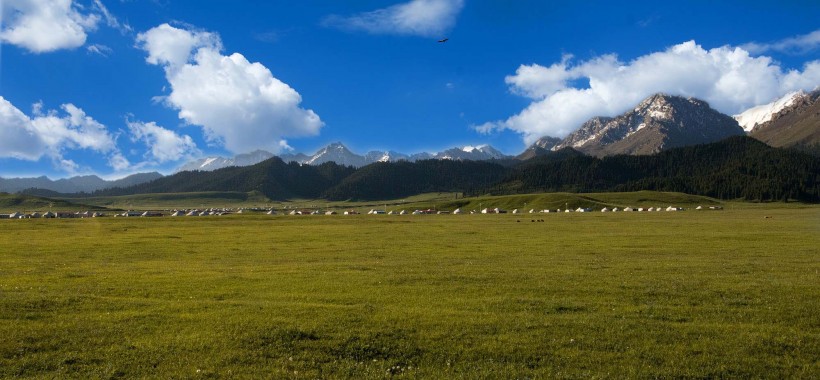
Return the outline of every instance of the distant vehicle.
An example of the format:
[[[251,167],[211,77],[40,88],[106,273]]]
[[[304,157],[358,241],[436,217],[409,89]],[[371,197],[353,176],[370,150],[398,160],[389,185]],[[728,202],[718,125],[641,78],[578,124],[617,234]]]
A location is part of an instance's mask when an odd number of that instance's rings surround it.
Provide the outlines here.
[[[437,41],[439,42],[437,43],[444,43],[448,41],[449,39],[450,38],[445,38]]]

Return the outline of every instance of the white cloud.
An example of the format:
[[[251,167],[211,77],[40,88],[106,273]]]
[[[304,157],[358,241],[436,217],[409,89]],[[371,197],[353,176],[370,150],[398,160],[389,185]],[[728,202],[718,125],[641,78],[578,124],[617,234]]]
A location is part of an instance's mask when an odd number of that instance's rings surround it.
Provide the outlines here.
[[[82,14],[72,0],[2,0],[0,12],[2,27],[0,31],[0,41],[22,47],[34,53],[41,53],[64,49],[71,49],[81,46],[85,43],[87,36],[86,32],[95,30],[100,19],[100,15],[92,14]]]
[[[746,44],[741,47],[753,54],[760,54],[773,51],[796,54],[802,54],[820,48],[820,29],[804,35],[787,38],[779,41],[769,43],[758,43],[754,42]]]
[[[122,33],[132,32],[132,28],[130,25],[121,23],[118,20],[104,5],[101,0],[94,0],[94,6],[97,11],[101,13],[102,16],[105,20],[108,26],[118,30]]]
[[[138,46],[150,54],[145,60],[151,64],[164,66],[167,70],[174,71],[189,63],[193,54],[201,48],[206,48],[218,51],[222,49],[221,41],[218,36],[212,33],[201,31],[192,31],[176,28],[166,23],[151,29],[147,32],[138,34],[137,39]]]
[[[239,154],[257,149],[278,151],[280,142],[283,138],[316,135],[324,124],[314,111],[300,108],[301,95],[292,88],[278,79],[262,64],[249,62],[243,55],[236,53],[227,56],[220,54],[221,44],[217,35],[205,32],[186,30],[163,24],[137,36],[138,45],[148,53],[147,63],[163,66],[172,92],[163,100],[167,105],[179,111],[179,117],[190,124],[201,126],[208,140],[213,143],[223,144],[228,150]]]
[[[724,113],[735,114],[756,105],[766,103],[793,90],[812,90],[820,84],[820,61],[809,62],[800,70],[786,71],[768,56],[752,57],[747,50],[727,46],[706,50],[692,40],[671,47],[663,51],[641,56],[630,62],[622,62],[614,55],[605,55],[574,65],[567,57],[547,68],[536,64],[520,66],[515,74],[506,78],[512,92],[529,97],[534,101],[521,112],[503,121],[491,122],[475,127],[481,132],[504,129],[513,130],[523,135],[525,142],[530,143],[543,136],[564,137],[593,116],[615,116],[633,107],[644,98],[658,92],[699,98],[708,101],[713,108]],[[575,80],[588,80],[589,86],[580,87],[571,85]]]
[[[60,116],[58,112],[54,110],[44,114],[39,111],[41,106],[35,107],[36,112],[30,123],[33,129],[50,148],[87,149],[102,153],[107,153],[116,150],[116,145],[114,139],[108,132],[105,126],[85,114],[83,110],[71,104],[64,104],[60,107],[66,115]]]
[[[34,161],[39,159],[45,152],[46,148],[46,144],[36,132],[31,124],[31,120],[22,112],[1,96],[0,97],[0,157],[7,157]]]
[[[89,54],[95,54],[99,55],[103,57],[107,57],[114,51],[109,47],[104,45],[98,44],[87,45],[86,49]]]
[[[564,88],[571,75],[567,67],[567,62],[572,59],[572,55],[565,55],[560,63],[556,63],[549,67],[545,67],[538,65],[522,65],[516,70],[516,74],[505,78],[505,82],[510,85],[513,91],[520,95],[535,98],[547,96],[552,94]]]
[[[116,169],[127,166],[127,161],[120,153],[116,146],[115,140],[103,124],[86,115],[83,110],[71,104],[61,105],[62,114],[54,109],[43,113],[41,103],[34,105],[32,118],[26,115],[0,95],[0,157],[5,157],[35,161],[45,156],[50,157],[57,167],[69,172],[75,172],[79,166],[71,160],[63,157],[65,150],[84,149],[107,155],[109,165]]]
[[[159,163],[174,161],[199,155],[200,153],[191,137],[186,135],[181,136],[172,131],[159,126],[154,122],[129,122],[127,124],[132,136],[132,141],[141,141],[150,149],[148,153],[149,159],[153,160]]]
[[[429,37],[441,36],[455,24],[457,17],[464,5],[464,0],[414,0],[373,11],[362,13],[347,17],[333,15],[326,18],[323,23],[327,26],[337,27],[350,30],[361,30],[376,34],[386,34],[415,35]]]
[[[115,172],[122,172],[131,169],[131,165],[129,161],[125,157],[122,153],[118,152],[114,152],[114,153],[110,155],[108,160],[109,166],[115,170]]]

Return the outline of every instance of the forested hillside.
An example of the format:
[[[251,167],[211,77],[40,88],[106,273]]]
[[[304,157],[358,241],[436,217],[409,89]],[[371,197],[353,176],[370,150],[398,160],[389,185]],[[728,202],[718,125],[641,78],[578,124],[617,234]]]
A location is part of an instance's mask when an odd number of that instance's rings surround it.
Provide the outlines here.
[[[342,166],[331,162],[316,166],[302,165],[294,162],[286,163],[275,157],[255,165],[242,167],[231,167],[210,171],[185,171],[147,183],[127,188],[118,188],[95,192],[93,196],[125,195],[147,193],[168,193],[214,191],[239,191],[243,192],[258,191],[271,199],[285,199],[294,197],[309,198],[319,198],[324,191],[355,172],[355,168]]]
[[[422,160],[417,162],[375,163],[360,169],[324,193],[325,197],[332,200],[355,199],[394,199],[421,193],[457,191],[479,192],[501,180],[510,171],[506,167],[493,162],[485,161]]]
[[[653,155],[639,156],[618,155],[600,159],[587,156],[566,154],[561,160],[550,156],[541,157],[528,161],[511,171],[502,181],[485,191],[492,194],[502,194],[556,191],[588,192],[593,191],[623,191],[646,190],[673,191],[714,197],[722,199],[771,200],[793,199],[816,203],[820,198],[820,158],[793,150],[772,148],[752,138],[740,136],[714,143],[674,149]]]

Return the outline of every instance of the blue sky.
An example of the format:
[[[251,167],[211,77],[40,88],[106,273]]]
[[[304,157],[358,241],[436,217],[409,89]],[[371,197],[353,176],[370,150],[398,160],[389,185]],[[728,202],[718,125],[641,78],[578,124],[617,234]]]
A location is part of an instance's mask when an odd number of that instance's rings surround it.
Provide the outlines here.
[[[262,148],[274,152],[292,150],[310,153],[329,142],[342,141],[354,151],[394,150],[406,153],[441,150],[455,146],[488,143],[508,154],[519,154],[527,144],[544,135],[563,137],[591,116],[620,114],[655,91],[702,98],[724,113],[734,114],[797,90],[811,90],[820,85],[820,1],[687,1],[683,2],[631,1],[448,0],[352,1],[322,0],[285,1],[73,0],[3,0],[0,42],[0,177],[47,175],[53,178],[92,173],[111,178],[152,170],[168,173],[190,159],[207,155],[232,155]]]

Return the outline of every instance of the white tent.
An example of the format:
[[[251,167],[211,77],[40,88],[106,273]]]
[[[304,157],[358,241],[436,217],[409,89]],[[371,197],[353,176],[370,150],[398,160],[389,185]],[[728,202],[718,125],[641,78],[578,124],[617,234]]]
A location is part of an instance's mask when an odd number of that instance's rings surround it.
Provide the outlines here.
[[[462,210],[459,208],[458,208],[452,212],[454,213],[452,214],[462,214]]]
[[[605,208],[601,209],[601,212],[610,212],[610,211],[607,207],[603,207]]]

